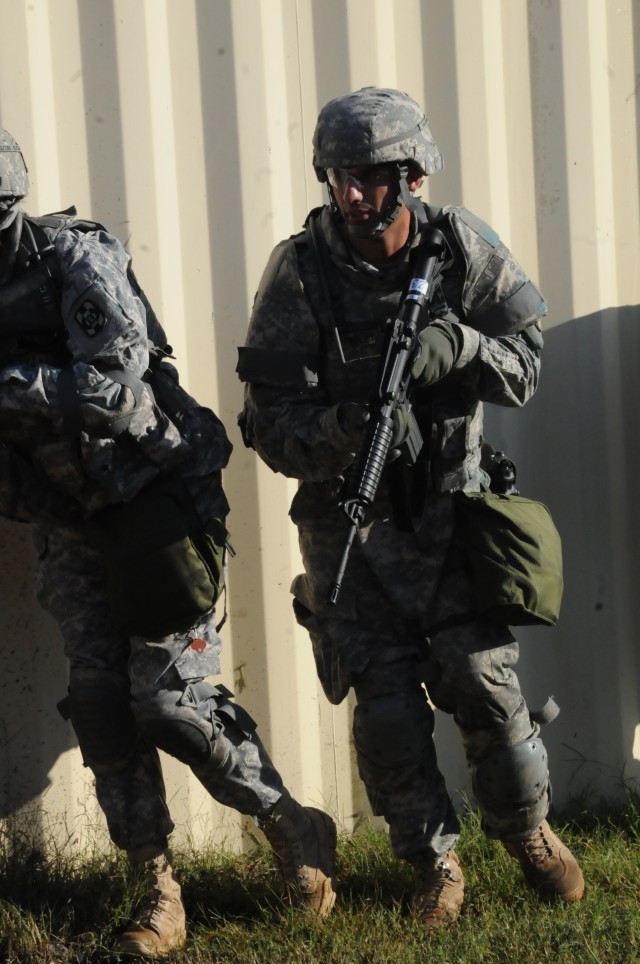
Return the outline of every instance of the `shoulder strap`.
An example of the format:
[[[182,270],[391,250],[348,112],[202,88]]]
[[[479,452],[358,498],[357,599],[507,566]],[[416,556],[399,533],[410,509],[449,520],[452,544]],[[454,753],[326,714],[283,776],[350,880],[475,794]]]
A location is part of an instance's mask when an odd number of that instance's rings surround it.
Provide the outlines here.
[[[320,225],[320,219],[323,208],[317,208],[311,211],[305,223],[304,237],[308,240],[309,246],[313,253],[318,274],[323,301],[323,307],[326,312],[330,328],[333,333],[342,363],[346,364],[344,353],[341,342],[334,308],[337,292],[331,290],[330,279],[332,275],[329,252]]]
[[[74,220],[76,210],[73,206],[63,211],[36,217],[25,215],[24,224],[26,229],[37,246],[37,252],[41,253],[52,245],[59,233]]]

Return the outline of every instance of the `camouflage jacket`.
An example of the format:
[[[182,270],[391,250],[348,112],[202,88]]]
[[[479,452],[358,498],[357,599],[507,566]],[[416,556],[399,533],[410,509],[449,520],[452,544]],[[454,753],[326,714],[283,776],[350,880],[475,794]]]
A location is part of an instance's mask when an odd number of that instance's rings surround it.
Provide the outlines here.
[[[161,473],[177,469],[191,484],[204,513],[224,517],[228,508],[221,486],[211,486],[211,473],[218,473],[227,462],[231,447],[222,425],[213,412],[200,406],[179,385],[176,369],[164,359],[167,339],[131,268],[130,259],[120,242],[100,225],[57,214],[43,218],[24,218],[20,248],[12,276],[0,289],[0,441],[3,451],[0,478],[0,513],[27,521],[39,521],[46,503],[56,516],[79,511],[83,516],[111,503],[128,500]],[[32,299],[36,266],[47,263],[48,292],[40,304]],[[59,315],[59,331],[45,325],[39,331],[39,317],[47,312]],[[14,477],[23,479],[22,500],[15,497],[10,466]],[[33,493],[28,506],[24,502],[24,491]],[[38,512],[38,490],[42,493],[42,513]],[[55,488],[55,498],[45,492]]]
[[[341,429],[336,413],[341,401],[367,401],[374,385],[385,319],[395,315],[409,277],[408,251],[379,270],[361,261],[344,242],[328,205],[310,214],[320,228],[319,254],[315,254],[309,229],[279,244],[272,253],[257,292],[245,347],[241,349],[237,373],[246,384],[244,410],[240,418],[246,440],[273,470],[304,481],[296,503],[312,512],[314,506],[334,496],[353,457],[354,444]],[[435,316],[459,328],[462,350],[451,373],[432,389],[417,393],[413,400],[425,439],[430,440],[431,484],[434,491],[477,490],[488,481],[480,466],[483,401],[508,406],[522,406],[537,388],[542,340],[539,321],[546,311],[544,299],[494,231],[464,208],[451,206],[440,209],[425,205],[428,220],[443,232],[449,249],[434,302]],[[412,244],[420,243],[417,231]]]

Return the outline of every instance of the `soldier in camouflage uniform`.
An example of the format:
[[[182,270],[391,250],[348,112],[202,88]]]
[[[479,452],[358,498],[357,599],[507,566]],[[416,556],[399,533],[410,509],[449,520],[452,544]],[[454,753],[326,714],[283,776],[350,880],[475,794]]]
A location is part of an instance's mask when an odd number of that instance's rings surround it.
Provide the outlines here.
[[[150,493],[166,483],[188,505],[198,538],[218,519],[217,533],[229,509],[220,480],[231,449],[222,424],[211,411],[198,405],[179,385],[162,328],[136,280],[124,247],[98,223],[77,220],[69,213],[33,219],[24,212],[20,201],[28,194],[28,173],[19,147],[7,131],[0,131],[0,513],[34,527],[39,554],[38,597],[60,626],[69,662],[68,710],[86,765],[90,767],[112,840],[146,876],[148,889],[134,920],[118,940],[117,950],[153,957],[166,955],[185,940],[185,916],[167,839],[174,827],[166,803],[158,747],[186,763],[216,801],[255,817],[277,853],[285,894],[316,916],[324,916],[332,907],[331,869],[335,847],[335,824],[326,814],[299,805],[286,790],[257,735],[251,717],[231,700],[232,693],[203,679],[220,673],[220,646],[211,592],[197,618],[158,610],[163,600],[151,570],[150,584],[129,586],[134,612],[145,591],[152,607],[133,632],[124,630],[116,618],[105,549],[95,533],[113,528],[123,510],[132,531]],[[172,502],[168,510],[153,517],[154,537],[180,517]]]
[[[241,423],[246,440],[273,470],[302,481],[290,510],[297,528],[305,572],[293,581],[295,618],[310,634],[318,673],[328,699],[338,705],[353,687],[357,701],[353,730],[359,768],[373,811],[388,821],[393,852],[415,866],[414,911],[427,927],[456,918],[462,905],[464,881],[455,849],[460,828],[436,761],[431,703],[454,716],[461,734],[485,831],[520,861],[526,881],[545,899],[579,900],[585,887],[579,865],[546,823],[550,794],[546,752],[538,731],[543,718],[529,711],[514,673],[519,649],[508,628],[478,615],[466,564],[453,550],[455,490],[479,491],[490,483],[481,463],[483,402],[520,407],[531,397],[538,383],[542,342],[540,320],[547,310],[543,298],[493,230],[461,206],[437,208],[413,197],[423,177],[442,168],[442,159],[419,105],[403,92],[368,87],[329,102],[320,113],[313,140],[315,172],[328,187],[329,204],[310,213],[303,232],[277,245],[262,276],[237,373],[247,385]],[[433,303],[436,320],[419,334],[420,351],[412,369],[412,401],[430,454],[424,520],[416,531],[402,531],[396,524],[386,471],[353,545],[340,596],[334,606],[328,598],[348,530],[337,504],[367,419],[386,319],[395,315],[411,274],[410,259],[429,224],[443,233],[447,250]],[[394,446],[401,442],[405,429],[401,412],[396,420]]]

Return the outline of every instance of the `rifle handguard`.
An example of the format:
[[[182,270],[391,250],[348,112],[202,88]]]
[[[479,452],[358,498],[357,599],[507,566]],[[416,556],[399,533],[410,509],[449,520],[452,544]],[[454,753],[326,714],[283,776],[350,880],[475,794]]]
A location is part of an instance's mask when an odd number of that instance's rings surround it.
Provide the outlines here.
[[[393,414],[396,407],[406,402],[406,396],[416,351],[418,321],[432,294],[431,283],[445,248],[444,237],[439,230],[430,227],[416,253],[416,267],[396,319],[389,321],[375,393],[370,406],[371,418],[366,428],[347,486],[346,496],[338,503],[350,521],[346,542],[336,574],[330,588],[329,603],[333,604],[337,602],[354,537],[363,520],[366,507],[374,501],[392,443],[394,423]],[[415,449],[420,443],[418,434],[414,431],[412,441]]]

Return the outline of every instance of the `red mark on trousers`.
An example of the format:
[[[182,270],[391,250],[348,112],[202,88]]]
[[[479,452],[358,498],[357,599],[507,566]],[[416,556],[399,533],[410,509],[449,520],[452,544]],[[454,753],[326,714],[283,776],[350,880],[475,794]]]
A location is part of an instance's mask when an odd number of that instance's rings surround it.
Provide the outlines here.
[[[192,649],[199,653],[203,652],[207,645],[206,641],[200,638],[197,638],[192,641],[191,646]]]

